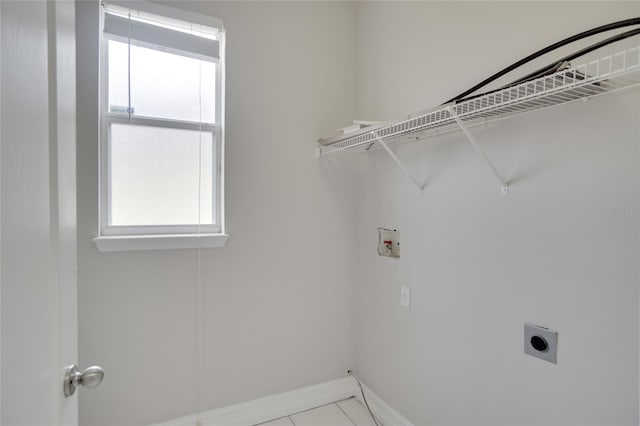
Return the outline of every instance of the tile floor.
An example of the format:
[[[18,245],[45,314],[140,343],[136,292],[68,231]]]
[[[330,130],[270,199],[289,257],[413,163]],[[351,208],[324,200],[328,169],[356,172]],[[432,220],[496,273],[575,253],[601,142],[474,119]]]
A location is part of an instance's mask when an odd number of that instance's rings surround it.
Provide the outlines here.
[[[375,426],[365,406],[358,401],[353,396],[351,398],[334,403],[325,405],[309,410],[301,412],[260,424],[259,426],[362,426]]]

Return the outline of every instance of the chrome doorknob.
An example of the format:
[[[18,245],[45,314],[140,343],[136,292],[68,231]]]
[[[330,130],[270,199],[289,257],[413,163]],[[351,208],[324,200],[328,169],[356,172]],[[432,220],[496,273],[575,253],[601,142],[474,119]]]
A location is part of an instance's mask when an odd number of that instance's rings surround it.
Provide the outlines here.
[[[98,386],[104,378],[104,372],[100,366],[91,366],[80,372],[76,364],[72,365],[67,367],[65,371],[64,383],[63,385],[65,398],[66,397],[72,396],[79,385],[89,388],[92,388]]]

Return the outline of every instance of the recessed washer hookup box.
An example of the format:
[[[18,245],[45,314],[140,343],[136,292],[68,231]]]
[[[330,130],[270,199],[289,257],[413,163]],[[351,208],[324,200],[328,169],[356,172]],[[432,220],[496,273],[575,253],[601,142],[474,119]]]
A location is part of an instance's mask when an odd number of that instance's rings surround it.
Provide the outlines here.
[[[524,323],[524,352],[532,356],[557,364],[558,332],[545,327],[528,323]]]

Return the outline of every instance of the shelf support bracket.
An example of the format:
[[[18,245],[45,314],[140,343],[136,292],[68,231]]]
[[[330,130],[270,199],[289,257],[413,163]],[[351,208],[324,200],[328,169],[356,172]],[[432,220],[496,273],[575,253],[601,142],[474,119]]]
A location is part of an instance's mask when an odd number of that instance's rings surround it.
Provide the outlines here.
[[[501,190],[503,194],[508,194],[509,190],[509,186],[507,182],[503,179],[491,161],[487,157],[484,153],[480,148],[475,138],[471,133],[467,127],[455,112],[450,105],[447,109],[452,117],[456,122],[460,128],[474,148],[481,158],[490,169],[501,185]]]
[[[374,137],[380,144],[385,150],[392,159],[400,168],[405,174],[416,186],[422,193],[426,184],[421,184],[415,176],[411,173],[397,156],[391,149],[385,141],[374,131],[370,132]]]

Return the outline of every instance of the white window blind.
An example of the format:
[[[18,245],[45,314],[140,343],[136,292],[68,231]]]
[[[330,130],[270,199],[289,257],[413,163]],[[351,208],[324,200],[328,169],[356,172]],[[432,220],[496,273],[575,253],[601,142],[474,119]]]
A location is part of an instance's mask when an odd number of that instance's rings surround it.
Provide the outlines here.
[[[104,23],[104,34],[107,39],[158,50],[207,61],[215,61],[219,59],[219,41],[217,40],[171,29],[134,19],[106,12]]]

